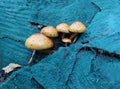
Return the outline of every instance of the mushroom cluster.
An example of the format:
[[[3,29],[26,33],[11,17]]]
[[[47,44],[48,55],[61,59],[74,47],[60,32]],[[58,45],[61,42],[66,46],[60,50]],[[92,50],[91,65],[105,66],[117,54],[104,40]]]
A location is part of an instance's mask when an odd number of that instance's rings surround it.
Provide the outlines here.
[[[59,34],[61,38],[60,42],[62,42],[64,46],[68,46],[68,44],[70,44],[75,43],[79,33],[82,33],[86,31],[86,26],[81,22],[78,21],[73,23],[69,26],[68,24],[64,23],[58,24],[55,29],[53,26],[42,26],[38,24],[36,25],[37,24],[33,25],[36,26],[41,29],[40,33],[36,33],[27,38],[25,42],[25,46],[29,49],[34,50],[30,59],[28,63],[29,65],[32,61],[33,57],[35,54],[36,50],[41,50],[43,52],[49,53],[53,53],[55,49],[55,43],[53,42],[53,38],[55,37],[59,37]]]

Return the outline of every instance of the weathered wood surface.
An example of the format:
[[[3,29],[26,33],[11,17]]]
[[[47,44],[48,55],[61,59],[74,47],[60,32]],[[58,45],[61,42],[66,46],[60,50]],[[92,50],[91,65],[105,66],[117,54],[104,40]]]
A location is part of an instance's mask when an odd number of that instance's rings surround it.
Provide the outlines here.
[[[11,62],[20,63],[18,64],[26,65],[31,54],[31,52],[24,47],[24,43],[27,37],[34,33],[39,32],[39,30],[32,28],[29,24],[29,22],[36,22],[41,23],[47,25],[51,25],[56,26],[58,23],[63,22],[72,23],[73,21],[80,20],[86,24],[87,25],[88,25],[98,10],[90,3],[85,3],[84,1],[81,2],[77,1],[73,3],[72,4],[72,0],[70,1],[39,1],[41,0],[35,1],[20,1],[6,0],[8,1],[1,0],[0,7],[0,48],[1,46],[0,50],[1,60],[0,59],[1,65],[0,66],[1,68],[7,65]],[[79,6],[80,3],[84,4],[82,5],[84,6]],[[85,5],[86,4],[89,6],[87,8]],[[84,11],[81,10],[83,9]],[[79,5],[76,5],[77,4]]]
[[[0,66],[1,68],[7,65],[12,62],[14,62],[23,65],[25,67],[18,71],[14,72],[6,82],[0,86],[0,89],[38,89],[42,86],[46,89],[111,89],[111,88],[115,89],[119,89],[120,85],[120,78],[119,74],[120,70],[120,47],[119,45],[120,41],[119,36],[120,38],[120,28],[119,30],[120,22],[120,0],[108,0],[104,1],[94,0],[64,0],[60,1],[56,0],[45,0],[47,1],[39,0],[20,0],[22,1],[16,0],[17,1],[11,0],[1,0],[0,5]],[[82,35],[76,43],[67,48],[63,47],[59,48],[56,52],[51,55],[49,55],[44,58],[38,63],[31,67],[27,66],[26,68],[24,65],[27,65],[28,60],[31,54],[31,51],[26,49],[24,46],[25,39],[33,33],[40,32],[36,29],[35,29],[28,25],[30,21],[41,23],[47,25],[51,25],[55,26],[61,22],[66,22],[69,24],[77,20],[79,20],[86,24],[87,28],[87,32]],[[36,83],[33,82],[33,79],[38,82]]]

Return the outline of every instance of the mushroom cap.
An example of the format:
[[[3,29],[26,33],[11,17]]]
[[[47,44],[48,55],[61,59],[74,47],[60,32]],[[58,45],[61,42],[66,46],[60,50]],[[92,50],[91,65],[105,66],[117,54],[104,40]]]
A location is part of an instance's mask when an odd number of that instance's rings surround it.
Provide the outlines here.
[[[57,31],[59,32],[66,33],[70,33],[69,30],[70,29],[69,25],[65,23],[60,23],[62,24],[58,24],[56,27]]]
[[[15,68],[18,68],[23,67],[21,65],[13,63],[10,63],[9,65],[3,68],[2,69],[6,72],[4,73],[9,73],[13,71],[14,71]]]
[[[41,33],[45,35],[45,36],[52,37],[57,37],[58,35],[58,31],[52,26],[48,26],[46,27],[45,27],[41,29]]]
[[[82,22],[76,21],[78,22],[74,22],[70,27],[71,29],[68,31],[75,33],[82,33],[86,31],[86,27]]]
[[[71,43],[72,42],[71,39],[67,38],[63,38],[62,41],[62,42],[67,43]]]
[[[52,40],[44,35],[39,33],[35,33],[37,34],[34,34],[27,39],[25,43],[25,45],[28,49],[37,50],[43,50],[48,49],[52,47],[53,47],[54,44]]]

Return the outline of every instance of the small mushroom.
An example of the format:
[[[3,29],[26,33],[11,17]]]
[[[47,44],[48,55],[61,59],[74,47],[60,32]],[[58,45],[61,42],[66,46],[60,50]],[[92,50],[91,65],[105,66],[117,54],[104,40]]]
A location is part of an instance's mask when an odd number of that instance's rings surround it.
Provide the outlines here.
[[[40,33],[43,34],[48,37],[52,39],[50,40],[54,40],[51,38],[58,37],[58,31],[52,26],[47,26],[43,28],[42,28]],[[53,49],[55,49],[56,51],[57,48],[55,44],[53,47]]]
[[[30,64],[31,63],[37,49],[38,50],[42,50],[42,51],[52,48],[54,44],[52,40],[46,36],[42,34],[38,33],[37,33],[35,34],[34,34],[27,39],[25,43],[25,46],[29,49],[34,50],[30,59],[28,63]]]
[[[62,41],[64,44],[65,42],[65,46],[69,46],[67,45],[72,43],[71,39],[67,38],[63,38]]]
[[[69,31],[72,33],[75,33],[71,35],[70,38],[72,41],[73,39],[73,44],[75,42],[78,36],[77,37],[78,33],[82,33],[86,31],[86,26],[81,22],[78,21],[73,23],[72,24],[70,27]],[[75,38],[75,39],[72,38],[76,37]]]
[[[58,24],[56,27],[57,31],[62,33],[62,40],[65,36],[65,34],[69,34],[70,33],[69,30],[70,29],[69,25],[65,23],[60,23],[62,24]]]
[[[58,31],[52,26],[49,26],[42,28],[40,33],[41,33],[48,37],[58,37]]]

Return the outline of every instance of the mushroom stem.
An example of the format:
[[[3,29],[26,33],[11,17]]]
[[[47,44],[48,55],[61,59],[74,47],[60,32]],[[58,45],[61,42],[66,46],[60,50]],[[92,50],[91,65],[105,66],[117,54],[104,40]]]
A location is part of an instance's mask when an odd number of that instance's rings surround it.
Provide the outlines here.
[[[62,40],[65,36],[65,33],[62,33],[61,39],[62,37]]]
[[[28,63],[29,64],[31,64],[33,58],[36,52],[36,50],[33,50],[32,56],[31,57]]]
[[[66,48],[68,45],[67,41],[64,45],[65,45]]]
[[[69,39],[71,39],[72,40],[76,35],[77,37],[78,33],[75,33],[71,35]]]
[[[73,40],[72,43],[75,43],[78,37],[77,35]]]

